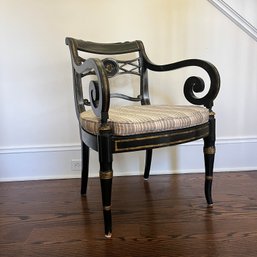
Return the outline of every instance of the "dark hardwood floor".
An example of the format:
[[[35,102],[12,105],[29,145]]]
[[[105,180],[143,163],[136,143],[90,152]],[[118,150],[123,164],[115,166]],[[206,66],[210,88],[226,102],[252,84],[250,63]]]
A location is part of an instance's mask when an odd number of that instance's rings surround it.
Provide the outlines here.
[[[109,240],[104,238],[103,233],[102,207],[100,197],[100,187],[98,179],[90,178],[87,197],[80,197],[80,183],[79,179],[42,181],[0,183],[0,257],[33,256],[46,256],[50,257],[61,256],[149,256],[156,256],[217,257],[257,256],[257,172],[239,172],[235,173],[216,173],[214,182],[213,193],[215,203],[213,208],[207,208],[203,193],[204,174],[168,175],[151,176],[146,183],[141,176],[125,177],[114,177],[113,184],[113,199],[112,203],[113,217],[113,238]]]

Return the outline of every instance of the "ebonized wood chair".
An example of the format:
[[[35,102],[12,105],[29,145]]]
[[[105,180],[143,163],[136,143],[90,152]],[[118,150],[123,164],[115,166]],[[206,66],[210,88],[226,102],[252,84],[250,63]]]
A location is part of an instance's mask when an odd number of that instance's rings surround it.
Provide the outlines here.
[[[156,65],[147,58],[142,41],[137,41],[118,43],[97,43],[66,37],[66,43],[70,49],[72,65],[74,94],[77,118],[79,122],[82,150],[82,167],[81,194],[86,194],[88,178],[89,156],[89,149],[97,150],[99,155],[101,187],[105,233],[106,238],[112,237],[111,201],[112,181],[113,174],[112,165],[112,155],[116,153],[146,150],[146,156],[144,178],[148,179],[151,163],[152,149],[184,143],[203,138],[204,144],[205,176],[205,197],[209,207],[213,204],[211,193],[215,147],[215,114],[212,110],[213,102],[219,92],[220,80],[218,71],[211,63],[198,59],[190,59],[164,65]],[[184,96],[191,103],[187,106],[171,105],[150,105],[148,86],[148,70],[159,72],[169,71],[190,66],[197,66],[206,71],[210,79],[210,85],[204,96],[199,96],[198,92],[203,92],[205,85],[203,78],[195,76],[188,77],[184,85]],[[113,77],[127,74],[139,76],[139,95],[135,97],[119,93],[110,93],[110,82]],[[133,105],[129,104],[118,107],[110,107],[111,97],[116,97],[131,101],[138,102]],[[126,60],[119,56],[136,56],[137,57]],[[82,54],[88,53],[93,56],[85,59]],[[88,91],[89,99],[85,97],[85,90]],[[83,87],[85,77],[89,78]],[[171,89],[166,92],[171,93]]]

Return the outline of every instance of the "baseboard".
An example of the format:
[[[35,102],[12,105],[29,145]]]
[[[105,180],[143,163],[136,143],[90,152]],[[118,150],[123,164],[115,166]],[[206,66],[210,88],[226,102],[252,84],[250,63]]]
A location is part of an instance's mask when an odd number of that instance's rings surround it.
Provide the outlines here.
[[[16,147],[0,148],[0,181],[15,181],[30,180],[80,178],[80,171],[75,171],[71,170],[71,160],[80,160],[80,144],[73,144],[71,145],[60,145],[32,146]],[[196,141],[186,144],[173,147],[154,150],[153,160],[151,174],[170,174],[193,173],[203,172],[202,141]],[[257,137],[242,137],[238,138],[219,138],[216,143],[217,150],[215,164],[215,172],[230,171],[240,171],[257,170],[257,160],[256,156],[257,148]],[[114,171],[116,176],[142,175],[144,164],[144,152],[139,152],[135,153],[126,153],[114,155]],[[97,152],[90,152],[91,157],[90,168],[90,177],[98,176],[99,166]]]

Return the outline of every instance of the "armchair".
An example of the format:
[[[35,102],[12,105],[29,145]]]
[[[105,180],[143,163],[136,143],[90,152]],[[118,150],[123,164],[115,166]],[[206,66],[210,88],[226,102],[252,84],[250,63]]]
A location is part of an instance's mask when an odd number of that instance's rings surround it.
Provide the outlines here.
[[[133,151],[146,150],[144,178],[148,180],[150,169],[153,149],[189,142],[203,138],[204,144],[205,176],[205,197],[209,207],[213,204],[211,192],[213,175],[213,169],[215,150],[215,114],[212,110],[213,102],[219,92],[220,78],[217,69],[209,62],[197,59],[190,59],[164,65],[157,65],[150,61],[147,56],[142,42],[138,41],[118,43],[96,43],[67,37],[66,42],[71,54],[74,96],[77,116],[79,123],[82,151],[82,164],[81,195],[86,194],[88,178],[89,152],[90,148],[98,152],[100,167],[100,173],[105,236],[110,239],[112,232],[111,197],[113,172],[112,167],[113,154]],[[195,76],[189,77],[184,84],[184,95],[190,104],[186,106],[174,105],[151,105],[148,88],[148,70],[159,72],[164,72],[191,66],[197,66],[206,71],[210,79],[210,85],[205,96],[196,95],[204,90],[205,84],[202,78]],[[130,96],[119,93],[110,93],[110,82],[114,77],[128,74],[139,77],[139,96]],[[110,102],[113,97],[135,102],[133,105],[111,106]],[[138,55],[131,59],[118,58],[117,56],[131,56]],[[84,77],[91,78],[85,87],[83,84]],[[85,52],[93,56],[86,59],[82,57]],[[89,99],[85,98],[85,90],[88,90]],[[100,54],[104,58],[99,59]]]

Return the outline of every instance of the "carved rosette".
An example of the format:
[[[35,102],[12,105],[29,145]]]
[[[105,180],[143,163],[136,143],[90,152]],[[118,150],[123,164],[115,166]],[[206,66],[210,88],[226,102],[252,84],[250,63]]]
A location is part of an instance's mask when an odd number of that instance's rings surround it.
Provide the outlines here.
[[[113,59],[109,58],[103,59],[103,63],[108,77],[112,77],[116,75],[119,71],[119,65],[117,61]]]

